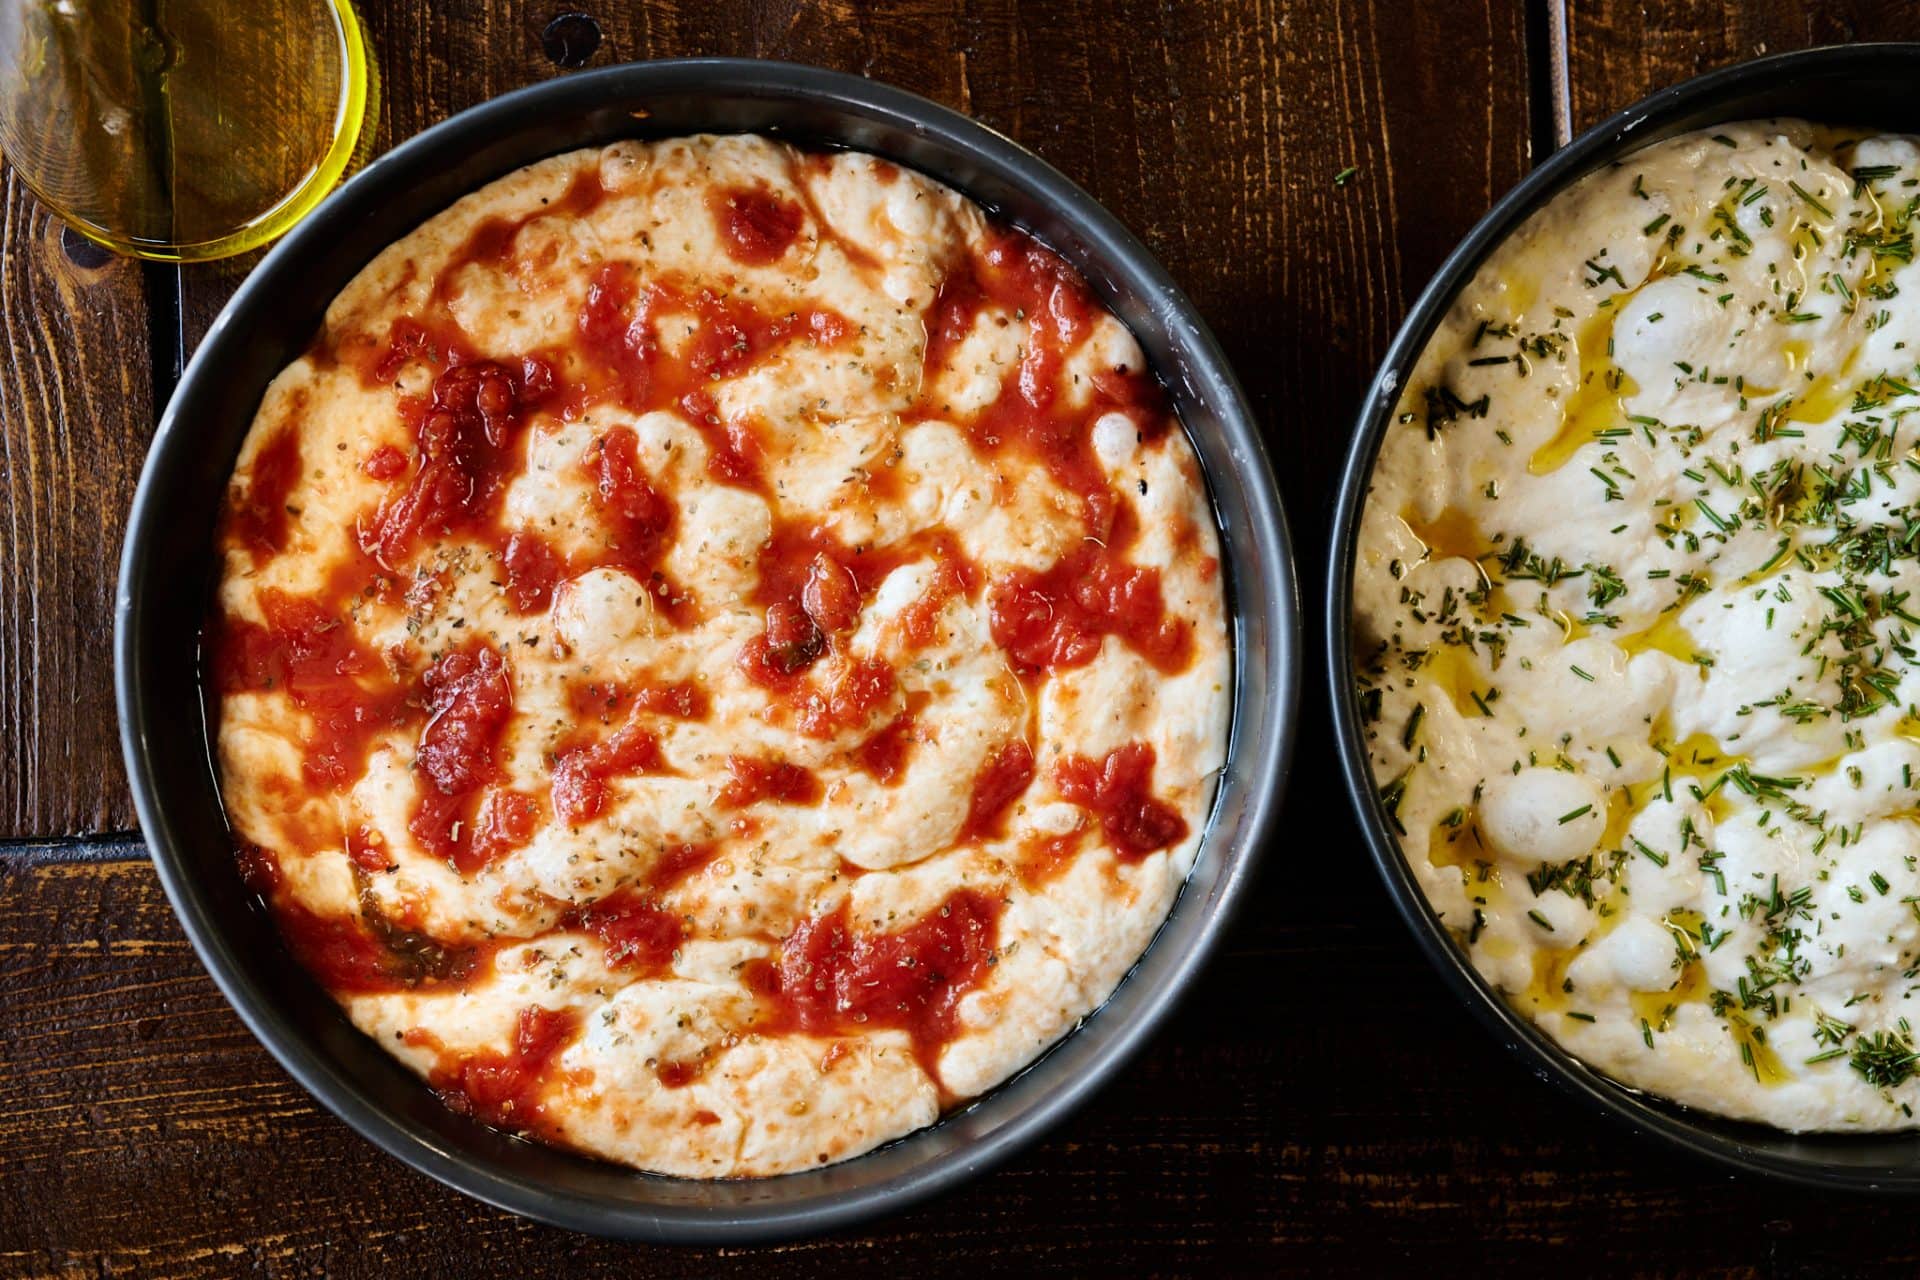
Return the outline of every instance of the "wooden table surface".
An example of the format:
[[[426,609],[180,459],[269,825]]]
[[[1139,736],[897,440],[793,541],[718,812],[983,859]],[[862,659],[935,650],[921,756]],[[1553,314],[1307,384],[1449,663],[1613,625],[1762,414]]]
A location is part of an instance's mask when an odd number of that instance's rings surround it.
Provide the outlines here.
[[[1323,690],[1309,669],[1291,797],[1255,899],[1179,1016],[1120,1079],[1043,1143],[953,1195],[860,1232],[765,1250],[653,1250],[568,1235],[472,1203],[378,1153],[294,1086],[227,1008],[185,942],[145,858],[119,761],[110,680],[110,611],[121,526],[152,427],[182,361],[251,264],[164,268],[108,259],[62,230],[8,171],[0,244],[0,798],[0,1275],[814,1275],[866,1264],[916,1276],[967,1272],[1361,1274],[1425,1272],[1840,1276],[1920,1272],[1913,1208],[1741,1179],[1631,1138],[1541,1083],[1469,1021],[1417,954],[1373,876],[1331,762]],[[756,55],[859,71],[955,106],[1033,148],[1108,204],[1168,266],[1215,328],[1252,396],[1290,511],[1313,618],[1336,468],[1357,398],[1411,298],[1474,220],[1562,137],[1648,92],[1719,64],[1814,43],[1920,37],[1920,7],[1890,2],[1519,0],[1062,0],[583,0],[602,37],[586,65],[679,55]],[[382,69],[381,148],[503,90],[567,72],[551,54],[583,52],[542,37],[560,8],[517,0],[361,0]]]

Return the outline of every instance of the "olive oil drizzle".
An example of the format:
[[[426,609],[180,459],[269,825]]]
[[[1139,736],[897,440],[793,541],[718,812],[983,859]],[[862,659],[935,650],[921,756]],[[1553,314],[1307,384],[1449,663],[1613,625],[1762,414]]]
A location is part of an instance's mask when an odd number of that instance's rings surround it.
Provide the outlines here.
[[[1666,241],[1646,278],[1631,286],[1603,258],[1588,261],[1589,285],[1616,284],[1571,332],[1580,367],[1554,433],[1526,459],[1528,476],[1547,476],[1632,428],[1653,449],[1680,447],[1699,495],[1660,514],[1659,533],[1691,550],[1759,528],[1778,538],[1778,551],[1761,565],[1726,579],[1726,592],[1807,592],[1806,575],[1841,572],[1839,587],[1818,586],[1823,603],[1815,638],[1839,637],[1844,655],[1821,666],[1823,697],[1795,696],[1757,705],[1806,724],[1832,717],[1849,724],[1892,707],[1900,669],[1877,626],[1920,634],[1920,606],[1872,577],[1897,559],[1920,559],[1920,503],[1894,529],[1893,545],[1846,510],[1873,490],[1874,471],[1904,464],[1920,472],[1920,433],[1899,430],[1901,416],[1920,405],[1920,368],[1863,374],[1861,337],[1877,323],[1865,306],[1896,294],[1895,270],[1912,259],[1910,221],[1920,197],[1909,192],[1898,209],[1875,184],[1889,175],[1856,170],[1853,198],[1843,204],[1813,179],[1737,184],[1710,214],[1715,251],[1742,257],[1756,249],[1738,225],[1739,210],[1756,208],[1788,222],[1789,261],[1776,297],[1754,304],[1755,323],[1806,324],[1815,293],[1839,298],[1855,338],[1836,368],[1818,369],[1813,341],[1796,337],[1780,343],[1789,378],[1777,388],[1729,377],[1756,418],[1755,441],[1805,436],[1805,427],[1838,423],[1844,449],[1858,448],[1858,467],[1816,458],[1809,475],[1763,471],[1717,439],[1701,450],[1700,432],[1634,415],[1631,402],[1641,389],[1613,360],[1613,329],[1622,308],[1646,283],[1681,272],[1724,285],[1729,275],[1717,258],[1696,262],[1706,242],[1660,213],[1645,228]],[[1674,743],[1664,725],[1652,725],[1647,740],[1665,759],[1658,780],[1607,787],[1608,823],[1590,863],[1602,869],[1548,887],[1577,883],[1596,914],[1584,937],[1565,938],[1509,884],[1480,832],[1472,805],[1454,811],[1428,831],[1427,862],[1458,869],[1475,911],[1457,931],[1465,945],[1490,949],[1507,941],[1484,928],[1490,912],[1528,918],[1546,937],[1533,939],[1532,979],[1509,997],[1526,1012],[1593,1022],[1568,972],[1576,958],[1613,928],[1625,912],[1619,872],[1625,858],[1698,859],[1721,920],[1686,910],[1662,918],[1677,939],[1674,981],[1665,991],[1627,992],[1622,1002],[1652,1049],[1684,1008],[1701,1004],[1719,1019],[1755,1082],[1771,1086],[1798,1076],[1767,1037],[1769,1024],[1793,1008],[1794,990],[1805,975],[1810,888],[1754,890],[1725,884],[1708,829],[1663,852],[1628,836],[1631,821],[1656,797],[1693,796],[1716,825],[1749,818],[1772,827],[1795,821],[1818,833],[1812,855],[1855,838],[1808,805],[1805,789],[1846,766],[1858,743],[1848,730],[1849,751],[1779,778],[1759,774],[1749,758],[1702,734]],[[1632,632],[1606,613],[1619,576],[1604,565],[1542,563],[1518,539],[1484,529],[1470,512],[1450,505],[1430,519],[1401,514],[1425,561],[1461,560],[1473,564],[1480,584],[1463,611],[1465,641],[1431,646],[1415,664],[1423,682],[1467,721],[1497,717],[1501,646],[1482,629],[1509,630],[1541,618],[1557,627],[1562,645],[1603,633],[1628,659],[1656,651],[1686,665],[1705,683],[1716,659],[1683,618],[1686,604],[1712,589],[1705,575],[1674,575],[1674,602]],[[1910,1030],[1873,1042],[1849,1026],[1826,1057],[1845,1056],[1856,1071],[1908,1078],[1920,1065]],[[1488,417],[1487,397],[1427,390],[1427,411],[1401,413],[1437,440],[1463,420]],[[1709,981],[1707,960],[1742,920],[1757,923],[1746,976],[1722,990]],[[1473,347],[1490,332],[1515,337],[1537,298],[1527,279],[1501,267],[1511,324],[1482,322]],[[1549,598],[1549,590],[1569,578],[1588,578],[1594,609],[1579,616]],[[1851,277],[1814,272],[1812,262],[1842,236]],[[1920,741],[1920,712],[1908,707],[1895,732]],[[1524,338],[1518,356],[1476,356],[1468,364],[1526,364]],[[1617,485],[1595,467],[1613,501]],[[1916,396],[1890,415],[1887,404]]]

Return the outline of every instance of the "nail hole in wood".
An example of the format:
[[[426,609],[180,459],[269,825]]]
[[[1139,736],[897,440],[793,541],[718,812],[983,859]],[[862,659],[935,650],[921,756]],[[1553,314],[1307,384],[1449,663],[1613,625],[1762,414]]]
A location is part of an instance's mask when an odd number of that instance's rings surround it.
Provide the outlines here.
[[[111,258],[109,251],[87,239],[69,227],[63,227],[60,236],[61,249],[71,263],[84,270],[93,270],[104,266]]]
[[[542,37],[545,53],[555,65],[565,68],[583,67],[598,48],[602,39],[602,31],[597,21],[588,14],[576,11],[558,13],[545,27]]]

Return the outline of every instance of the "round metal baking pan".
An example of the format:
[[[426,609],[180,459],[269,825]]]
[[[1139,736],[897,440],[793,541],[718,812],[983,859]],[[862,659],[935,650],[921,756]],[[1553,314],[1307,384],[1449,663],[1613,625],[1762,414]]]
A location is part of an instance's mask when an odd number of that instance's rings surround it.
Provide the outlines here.
[[[1823,48],[1778,55],[1717,70],[1655,94],[1601,123],[1547,159],[1483,218],[1441,266],[1395,337],[1363,403],[1339,488],[1328,569],[1327,664],[1339,758],[1372,855],[1394,904],[1447,984],[1493,1032],[1537,1073],[1639,1132],[1733,1168],[1809,1184],[1882,1191],[1920,1191],[1920,1134],[1870,1135],[1793,1134],[1681,1107],[1620,1085],[1566,1053],[1494,991],[1440,924],[1392,836],[1369,768],[1351,666],[1351,584],[1358,524],[1374,462],[1399,397],[1433,331],[1487,256],[1541,206],[1581,177],[1662,139],[1716,124],[1771,117],[1793,117],[1889,132],[1920,132],[1920,44],[1873,44]]]
[[[116,681],[124,754],[141,822],[166,892],[204,964],[253,1033],[314,1096],[373,1142],[421,1171],[486,1202],[567,1228],[655,1241],[746,1243],[839,1229],[951,1187],[1003,1158],[1091,1095],[1155,1031],[1219,939],[1277,811],[1291,746],[1298,681],[1298,605],[1289,542],[1268,463],[1245,399],[1220,349],[1185,297],[1139,242],[1089,196],[1027,150],[958,114],[902,91],[816,68],[745,60],[690,60],[627,65],[558,79],[494,99],[432,128],[369,165],[280,243],[233,296],[190,363],[162,420],[138,487],[123,554],[115,623]],[[269,920],[240,884],[211,767],[196,676],[199,631],[212,583],[214,521],[229,471],[267,382],[309,342],[331,297],[376,253],[467,192],[541,157],[618,139],[704,132],[765,132],[805,145],[860,148],[930,174],[1036,234],[1083,272],[1098,297],[1133,329],[1180,412],[1204,466],[1217,512],[1231,597],[1236,682],[1230,755],[1192,877],[1156,940],[1107,1004],[1024,1073],[933,1127],[841,1165],[759,1181],[702,1182],[646,1175],[509,1137],[449,1112],[417,1078],[355,1029],[282,950]]]

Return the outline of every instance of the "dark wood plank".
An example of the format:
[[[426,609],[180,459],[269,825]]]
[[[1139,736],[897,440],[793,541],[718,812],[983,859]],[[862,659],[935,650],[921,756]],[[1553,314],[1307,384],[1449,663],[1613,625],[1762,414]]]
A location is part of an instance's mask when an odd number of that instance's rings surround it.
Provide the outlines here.
[[[1911,1274],[1920,1251],[1903,1209],[1736,1180],[1637,1143],[1559,1099],[1466,1023],[1378,899],[1330,770],[1309,750],[1297,776],[1280,861],[1221,961],[1139,1065],[1048,1142],[960,1194],[861,1234],[752,1254],[634,1249],[571,1237],[477,1207],[386,1160],[316,1108],[248,1038],[194,963],[143,864],[49,865],[42,854],[0,856],[0,1151],[0,1273],[570,1274],[837,1274],[864,1262],[919,1272],[1149,1270],[1356,1274],[1564,1269],[1657,1275]],[[1269,431],[1310,574],[1317,565],[1329,481],[1352,401],[1411,293],[1471,219],[1525,167],[1527,134],[1517,10],[1412,14],[1381,4],[1127,8],[1125,40],[1108,37],[1091,4],[1037,11],[949,4],[656,4],[610,17],[596,58],[749,51],[861,69],[961,106],[1040,149],[1134,224],[1195,294],[1239,363]],[[1599,4],[1575,6],[1574,102],[1580,123],[1704,65],[1798,42],[1899,33],[1905,11],[1842,4],[1809,19],[1779,3],[1694,11]],[[369,9],[387,69],[386,143],[497,90],[554,72],[540,48],[543,7],[404,4]],[[238,273],[198,270],[184,277],[190,325],[204,326]],[[1325,732],[1317,697],[1310,692],[1304,739]],[[1351,188],[1329,181],[1348,162],[1362,167]]]
[[[112,603],[121,529],[154,420],[143,271],[62,230],[9,167],[0,172],[0,354],[8,373],[0,382],[0,509],[8,513],[0,542],[0,838],[34,834],[96,832],[132,826],[132,811],[120,770],[111,683]]]
[[[1577,0],[1568,6],[1569,83],[1574,127],[1581,130],[1647,94],[1720,65],[1797,48],[1858,41],[1920,39],[1920,6],[1889,0],[1831,0],[1810,4],[1802,0],[1653,0]]]
[[[1044,1143],[966,1189],[862,1233],[767,1250],[653,1250],[579,1238],[478,1207],[383,1156],[317,1107],[258,1047],[198,968],[145,863],[26,867],[0,859],[0,1005],[9,1011],[0,1067],[0,1274],[280,1275],[837,1275],[866,1262],[928,1275],[1161,1271],[1302,1276],[1431,1273],[1522,1274],[1574,1266],[1582,1274],[1841,1276],[1871,1257],[1879,1274],[1914,1274],[1920,1249],[1906,1205],[1810,1193],[1722,1175],[1634,1141],[1543,1087],[1464,1019],[1380,909],[1343,924],[1279,903],[1279,921],[1250,920],[1176,1019],[1123,1077]],[[1369,874],[1355,866],[1326,885],[1366,901]]]

